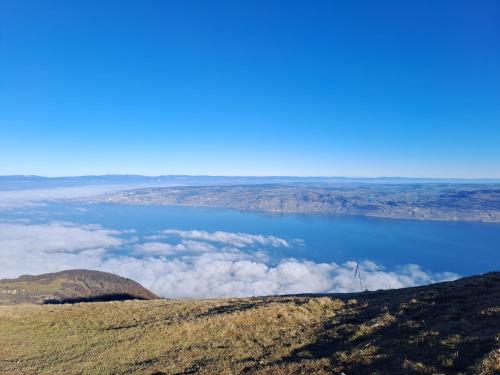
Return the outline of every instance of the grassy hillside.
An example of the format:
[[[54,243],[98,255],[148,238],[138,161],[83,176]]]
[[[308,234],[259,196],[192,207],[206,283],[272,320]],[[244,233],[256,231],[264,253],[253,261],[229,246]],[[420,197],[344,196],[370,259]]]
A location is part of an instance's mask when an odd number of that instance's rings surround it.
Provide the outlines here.
[[[493,374],[500,371],[500,272],[423,287],[361,294],[322,296],[294,296],[236,299],[175,301],[161,300],[87,303],[59,305],[30,305],[0,306],[0,373],[5,374],[126,374],[130,373],[151,374],[284,374],[297,373],[394,374]]]
[[[27,275],[14,279],[0,279],[0,304],[39,303],[59,303],[115,300],[144,299],[154,299],[158,297],[134,281],[109,273],[97,271],[76,269],[34,276]]]

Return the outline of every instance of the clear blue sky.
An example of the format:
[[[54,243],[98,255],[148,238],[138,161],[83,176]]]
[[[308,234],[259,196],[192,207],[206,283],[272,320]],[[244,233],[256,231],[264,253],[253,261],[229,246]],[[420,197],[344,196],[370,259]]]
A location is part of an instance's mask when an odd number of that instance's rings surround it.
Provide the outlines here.
[[[500,177],[500,1],[257,1],[103,1],[4,0],[0,4],[0,174],[74,175],[115,173],[164,174],[392,176],[465,177]]]

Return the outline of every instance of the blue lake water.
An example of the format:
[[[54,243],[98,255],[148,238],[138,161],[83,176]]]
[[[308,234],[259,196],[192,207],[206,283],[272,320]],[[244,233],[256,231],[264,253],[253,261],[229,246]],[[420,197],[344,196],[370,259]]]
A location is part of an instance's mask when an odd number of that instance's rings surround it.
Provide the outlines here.
[[[291,241],[298,239],[304,241],[296,246],[271,249],[274,258],[292,257],[321,263],[370,260],[389,268],[404,264],[417,264],[433,272],[447,271],[467,275],[500,269],[500,224],[424,221],[388,219],[347,216],[273,215],[218,209],[160,206],[139,206],[108,204],[51,204],[39,209],[3,213],[1,217],[9,219],[28,217],[34,222],[65,221],[87,224],[98,224],[105,228],[120,229],[133,229],[141,236],[152,235],[160,230],[167,229],[239,232],[275,236]]]

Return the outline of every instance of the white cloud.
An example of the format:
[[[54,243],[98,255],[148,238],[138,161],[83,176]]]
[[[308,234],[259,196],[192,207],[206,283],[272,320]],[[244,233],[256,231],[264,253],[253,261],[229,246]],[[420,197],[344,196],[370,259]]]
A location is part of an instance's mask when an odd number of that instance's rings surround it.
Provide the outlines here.
[[[176,298],[195,297],[200,298],[224,296],[245,296],[298,293],[345,292],[360,291],[359,280],[354,278],[356,262],[347,262],[343,264],[315,262],[290,258],[283,259],[276,264],[271,263],[267,252],[243,249],[241,243],[233,239],[248,238],[239,233],[217,232],[201,232],[203,236],[198,236],[196,231],[180,231],[176,233],[196,233],[187,235],[178,244],[169,244],[161,242],[148,242],[134,245],[134,251],[125,256],[117,254],[109,249],[130,243],[122,237],[126,231],[109,230],[96,226],[82,226],[66,223],[30,224],[17,222],[0,224],[0,277],[15,277],[26,273],[37,274],[73,268],[83,268],[103,270],[134,279],[163,297]],[[406,265],[390,272],[375,263],[366,261],[360,263],[363,287],[370,290],[411,286],[456,278],[456,274],[426,272],[416,265]],[[249,241],[249,247],[262,241]],[[237,243],[239,248],[226,247]],[[255,236],[265,239],[270,236]],[[218,248],[215,243],[222,244]]]
[[[134,249],[138,252],[153,254],[164,255],[173,255],[181,253],[200,252],[209,252],[217,250],[214,246],[208,243],[204,242],[189,240],[185,240],[177,244],[173,244],[161,242],[147,242],[135,245]]]
[[[219,243],[229,245],[234,247],[241,248],[259,245],[277,247],[290,247],[290,244],[285,240],[281,238],[273,236],[267,236],[244,233],[236,233],[221,231],[209,232],[205,231],[193,230],[188,231],[172,229],[168,229],[161,232],[167,235],[174,235],[183,238],[201,240]]]
[[[115,230],[103,229],[99,226],[93,225],[84,225],[80,226],[70,223],[28,224],[10,223],[0,223],[0,251],[4,254],[32,252],[50,253],[53,252],[77,252],[90,249],[115,247],[124,244],[124,240],[116,236],[122,233]]]
[[[100,195],[106,193],[123,190],[130,188],[132,186],[116,185],[86,185],[88,186],[63,187],[40,189],[12,190],[0,190],[0,209],[10,209],[14,208],[39,206],[48,201],[63,200],[87,198]]]

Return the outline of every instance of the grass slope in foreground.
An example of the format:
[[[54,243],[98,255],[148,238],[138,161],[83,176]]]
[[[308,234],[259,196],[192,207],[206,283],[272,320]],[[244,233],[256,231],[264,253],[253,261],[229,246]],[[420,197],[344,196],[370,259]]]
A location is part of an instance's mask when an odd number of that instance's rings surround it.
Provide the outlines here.
[[[126,374],[130,373],[151,374],[251,374],[331,373],[360,374],[495,374],[500,370],[499,335],[500,272],[422,287],[359,294],[311,296],[290,296],[235,299],[171,301],[161,300],[87,303],[58,305],[32,305],[0,306],[0,373],[5,374]]]

